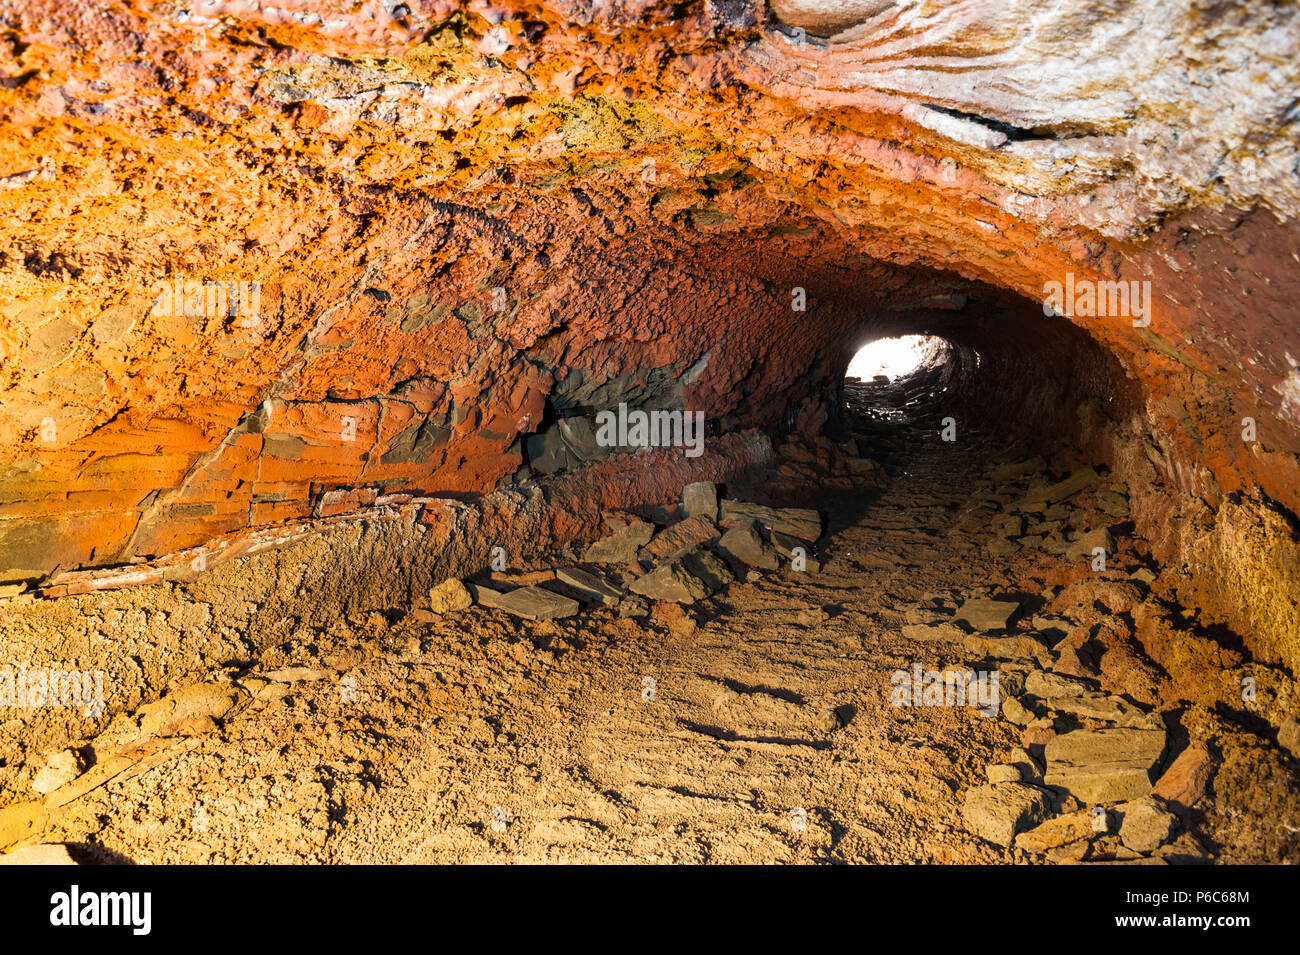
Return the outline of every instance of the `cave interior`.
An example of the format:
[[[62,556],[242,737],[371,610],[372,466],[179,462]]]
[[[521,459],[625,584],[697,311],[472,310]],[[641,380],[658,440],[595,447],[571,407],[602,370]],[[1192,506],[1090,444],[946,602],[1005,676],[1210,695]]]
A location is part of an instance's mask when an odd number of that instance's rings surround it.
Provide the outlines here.
[[[1300,158],[1295,101],[1300,14],[1286,5],[1186,9],[1144,0],[1108,12],[1082,1],[945,2],[445,0],[207,0],[190,4],[34,0],[5,7],[0,164],[0,852],[92,862],[403,861],[1300,862],[1300,328]]]

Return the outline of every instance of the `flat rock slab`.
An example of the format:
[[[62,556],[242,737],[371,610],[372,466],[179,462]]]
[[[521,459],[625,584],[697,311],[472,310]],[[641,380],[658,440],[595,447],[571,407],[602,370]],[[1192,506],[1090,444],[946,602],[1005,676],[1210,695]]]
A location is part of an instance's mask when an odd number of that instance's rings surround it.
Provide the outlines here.
[[[609,534],[589,546],[583,556],[583,563],[605,563],[626,564],[636,559],[638,551],[649,542],[654,532],[654,526],[648,522],[637,520],[631,520],[617,527]]]
[[[1015,838],[1015,848],[1036,853],[1045,853],[1053,849],[1085,839],[1090,839],[1099,834],[1093,815],[1088,809],[1080,812],[1054,817],[1026,831],[1019,833]]]
[[[1004,482],[1031,475],[1040,474],[1046,470],[1048,462],[1042,457],[1036,457],[1031,459],[1005,463],[998,466],[990,472],[991,479],[997,482]]]
[[[1035,826],[1047,818],[1050,808],[1050,800],[1046,792],[1015,782],[990,784],[973,788],[966,793],[962,809],[962,816],[969,830],[988,841],[1001,846],[1010,846],[1017,833]]]
[[[555,578],[562,583],[567,585],[594,602],[607,606],[616,606],[625,595],[624,591],[597,575],[577,567],[559,568],[555,573]]]
[[[980,632],[971,634],[963,634],[960,639],[965,646],[972,651],[995,659],[1012,660],[1033,659],[1040,662],[1047,658],[1047,648],[1035,636],[1023,634],[1019,635],[1008,635]]]
[[[654,600],[688,604],[705,597],[734,579],[719,559],[707,553],[696,551],[662,565],[634,581],[629,587],[632,592]]]
[[[505,593],[496,598],[496,607],[510,613],[527,619],[544,620],[570,616],[578,612],[580,606],[576,600],[544,589],[537,586],[529,586]]]
[[[728,530],[717,543],[716,548],[720,553],[749,567],[770,570],[776,570],[779,565],[778,557],[775,549],[763,539],[757,521],[751,521]]]
[[[481,606],[494,609],[500,606],[499,601],[503,595],[501,591],[484,585],[469,583],[468,587],[476,603]]]
[[[1093,730],[1077,730],[1055,737],[1044,746],[1044,755],[1047,765],[1044,781],[1048,786],[1065,792],[1087,803],[1107,803],[1131,800],[1147,795],[1151,790],[1151,773],[1164,749],[1166,738],[1165,731],[1140,727],[1110,727]]]
[[[1153,729],[1162,729],[1158,716],[1146,712],[1118,697],[1100,693],[1089,692],[1073,697],[1062,697],[1045,701],[1053,710],[1083,718],[1104,721],[1127,727],[1141,727]]]
[[[735,527],[756,520],[770,532],[779,532],[809,542],[815,542],[821,535],[821,518],[816,510],[797,508],[773,508],[751,503],[724,499],[721,503],[719,525],[728,528]]]
[[[964,621],[977,631],[1005,630],[1012,616],[1019,608],[1019,603],[1012,601],[1001,601],[982,598],[966,599],[954,616],[954,621]]]
[[[664,529],[637,553],[638,558],[651,564],[674,559],[700,546],[718,539],[719,531],[710,519],[700,516],[687,518]]]
[[[1095,685],[1092,681],[1073,676],[1046,671],[1031,671],[1025,678],[1025,693],[1040,699],[1052,701],[1062,698],[1075,697],[1094,691]]]
[[[682,505],[682,514],[686,517],[702,517],[712,522],[716,521],[718,517],[718,501],[717,486],[711,482],[697,482],[686,485],[683,490]]]
[[[707,586],[677,560],[664,564],[647,574],[633,581],[629,586],[630,591],[653,600],[690,604],[707,596],[710,592]]]
[[[1046,487],[1030,491],[1021,501],[1022,506],[1036,504],[1054,504],[1067,499],[1095,484],[1101,477],[1090,467],[1075,472],[1061,481]]]

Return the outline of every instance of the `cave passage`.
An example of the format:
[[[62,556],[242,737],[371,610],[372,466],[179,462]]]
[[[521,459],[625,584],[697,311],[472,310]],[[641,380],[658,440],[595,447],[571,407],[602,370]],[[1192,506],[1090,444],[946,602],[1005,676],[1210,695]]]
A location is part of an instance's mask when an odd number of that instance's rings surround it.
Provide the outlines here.
[[[194,12],[109,0],[26,0],[5,16],[0,259],[0,859],[61,862],[1300,863],[1300,352],[1296,99],[1300,10],[1295,4],[1133,4],[708,0],[702,4],[302,0],[290,9],[217,0]]]
[[[134,734],[194,741],[167,769],[77,797],[81,812],[50,822],[42,844],[75,843],[83,861],[632,861],[648,837],[672,861],[1184,861],[1255,857],[1278,851],[1263,816],[1177,813],[1185,764],[1210,758],[1168,726],[1191,698],[1213,696],[1221,667],[1187,668],[1178,662],[1189,640],[1224,658],[1245,659],[1243,642],[1228,630],[1206,631],[1177,600],[1154,591],[1164,568],[1133,522],[1134,497],[1095,436],[1124,415],[1134,393],[1115,358],[1082,329],[1020,297],[975,288],[947,308],[893,312],[841,300],[846,316],[781,403],[769,399],[768,428],[702,428],[699,458],[680,445],[613,447],[597,439],[600,415],[687,414],[699,396],[683,389],[726,350],[659,372],[597,378],[571,372],[521,426],[521,467],[490,492],[441,502],[394,495],[358,522],[210,569],[192,561],[175,580],[85,593],[80,625],[58,616],[59,600],[44,600],[0,626],[9,644],[85,640],[103,620],[144,669],[136,705],[98,696],[117,721],[89,733],[81,721],[106,714],[48,709],[1,768],[9,792],[61,793],[108,755],[137,752]],[[1250,780],[1222,778],[1219,799],[1256,808],[1269,799]],[[1095,820],[1099,805],[1109,821],[1091,837],[1058,841],[1059,820]],[[415,446],[448,441],[452,418],[414,432]],[[1084,740],[1099,748],[1062,761],[1055,740]],[[1260,727],[1243,725],[1220,743],[1248,748]],[[1151,815],[1157,835],[1124,828],[1136,813]],[[110,663],[101,688],[125,682]],[[753,800],[756,778],[771,794]]]

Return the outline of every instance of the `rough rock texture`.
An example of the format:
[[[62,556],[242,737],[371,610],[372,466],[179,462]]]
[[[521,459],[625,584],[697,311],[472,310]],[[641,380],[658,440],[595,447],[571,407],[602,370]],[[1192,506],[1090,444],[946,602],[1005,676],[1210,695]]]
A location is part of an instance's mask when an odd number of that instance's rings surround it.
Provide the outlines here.
[[[1176,827],[1177,818],[1155,799],[1151,797],[1145,797],[1120,807],[1123,817],[1120,832],[1121,840],[1128,848],[1145,853],[1153,851],[1172,838]]]
[[[1294,5],[1062,0],[705,0],[695,3],[548,0],[0,1],[0,664],[102,667],[117,690],[102,714],[44,710],[0,724],[0,742],[47,740],[39,759],[130,711],[184,733],[219,719],[230,699],[200,694],[182,714],[146,708],[219,662],[244,661],[334,621],[421,603],[432,584],[544,549],[611,540],[563,561],[598,560],[624,585],[661,567],[683,602],[712,594],[714,567],[685,567],[674,533],[626,522],[683,503],[688,520],[710,523],[681,492],[692,481],[716,484],[724,529],[758,520],[789,574],[820,572],[833,528],[811,509],[810,482],[847,491],[915,477],[865,460],[876,448],[836,443],[851,401],[842,376],[856,348],[882,336],[923,333],[941,338],[901,407],[931,399],[927,434],[996,435],[1010,453],[986,489],[969,488],[909,543],[923,565],[938,530],[970,535],[999,519],[974,564],[1060,557],[1051,612],[1089,621],[1029,629],[1020,616],[972,622],[1011,629],[964,640],[951,619],[961,603],[1039,602],[1011,585],[955,595],[946,613],[898,622],[904,638],[1004,661],[1029,660],[1102,687],[1043,699],[1076,727],[1003,706],[1024,745],[1048,754],[1049,777],[1082,797],[1140,799],[1151,786],[1176,814],[1229,828],[1239,807],[1219,808],[1216,791],[1251,794],[1246,816],[1265,817],[1288,797],[1279,752],[1296,753],[1300,638],[1300,250],[1299,9]],[[660,413],[666,447],[599,424],[628,411]],[[1191,742],[1163,767],[1164,729],[1143,728],[1159,702]],[[1232,721],[1259,729],[1259,749],[1207,750]],[[732,496],[742,476],[780,462],[771,497]],[[514,587],[489,580],[471,589],[483,606]],[[895,567],[858,540],[861,568]],[[1097,545],[1124,576],[1087,568]],[[17,811],[3,825],[25,833],[37,822]],[[881,539],[914,534],[903,517]],[[695,625],[675,607],[674,634]]]
[[[889,481],[864,511],[861,491],[826,491],[797,498],[826,517],[817,572],[784,567],[727,583],[689,607],[632,597],[556,620],[526,620],[495,607],[507,587],[560,587],[587,542],[627,514],[662,511],[666,481],[740,481],[709,453],[686,468],[675,454],[632,455],[549,481],[529,494],[503,489],[472,505],[435,502],[324,522],[314,535],[185,577],[43,599],[16,597],[0,620],[0,655],[39,668],[103,667],[104,707],[25,707],[0,726],[0,849],[64,842],[93,861],[750,861],[1112,862],[1139,859],[1118,833],[1124,807],[1079,809],[1067,795],[1038,808],[987,803],[988,818],[963,816],[966,795],[996,777],[1043,796],[1042,744],[1080,732],[1062,708],[1153,667],[1155,707],[1173,763],[1158,770],[1187,795],[1175,838],[1150,854],[1155,861],[1296,862],[1300,795],[1293,764],[1271,736],[1295,704],[1294,683],[1225,642],[1196,635],[1195,614],[1130,585],[1132,568],[1149,560],[1143,541],[1127,539],[1103,578],[1028,548],[990,564],[965,520],[990,501],[1015,502],[1029,483],[1051,483],[1074,464],[1007,486],[984,481],[998,444],[953,449],[922,441],[923,423],[898,438],[912,480]],[[950,687],[991,666],[987,653],[945,636],[912,639],[899,623],[950,617],[966,599],[1011,596],[1027,604],[1007,640],[1057,620],[1068,634],[1042,663],[997,662],[1004,713],[1014,693],[1028,703],[1037,745],[1014,723],[967,704],[898,706],[892,667],[934,664]],[[1186,665],[1164,674],[1114,622],[1118,606],[1126,616],[1175,616],[1170,646],[1202,646]],[[431,583],[466,575],[479,605],[442,618],[421,608]],[[54,755],[71,750],[85,756],[84,772],[38,799],[31,784]],[[1005,841],[1008,818],[1030,827],[1046,813],[1052,819],[1004,845],[970,831],[985,823]],[[1248,673],[1257,690],[1243,711],[1231,710],[1233,688]],[[644,568],[603,566],[598,573],[624,586]],[[1076,527],[1094,521],[1095,505],[1072,499]],[[1093,665],[1128,646],[1122,668]],[[1065,668],[1090,669],[1087,681],[1065,679]],[[1221,764],[1208,780],[1198,753]],[[491,552],[510,545],[505,571]]]
[[[1089,803],[1103,803],[1139,798],[1152,791],[1150,773],[1164,748],[1165,736],[1163,731],[1144,728],[1105,728],[1092,730],[1080,730],[1057,736],[1044,746],[1044,756],[1047,766],[1044,783]]]
[[[1296,291],[1297,134],[1292,105],[1300,18],[1288,4],[1225,8],[1144,0],[1114,7],[1021,0],[930,5],[713,2],[696,5],[417,1],[393,8],[342,0],[173,6],[6,1],[2,105],[11,131],[0,152],[4,233],[0,315],[0,573],[6,581],[36,581],[62,569],[126,563],[195,547],[238,529],[355,511],[397,487],[461,496],[483,494],[525,465],[524,439],[616,405],[703,410],[712,433],[775,423],[832,383],[854,345],[870,334],[941,322],[976,328],[987,305],[1015,292],[1041,303],[1047,283],[1066,279],[1151,281],[1151,324],[1135,328],[1128,315],[1071,316],[1118,359],[1123,381],[1109,418],[1070,423],[1106,449],[1139,489],[1134,519],[1192,571],[1179,585],[1264,654],[1297,664],[1296,553],[1286,514],[1300,509],[1300,330],[1285,318]],[[564,428],[562,460],[575,464],[607,454],[577,422]],[[1145,490],[1155,477],[1186,495],[1171,500]]]
[[[418,607],[435,584],[488,567],[493,546],[508,545],[512,565],[547,547],[591,538],[603,508],[650,505],[694,479],[729,480],[769,458],[769,444],[743,439],[721,441],[697,462],[663,451],[652,454],[635,472],[623,461],[611,461],[591,471],[558,479],[550,489],[551,506],[540,489],[496,491],[474,505],[443,501],[392,503],[357,516],[333,518],[306,532],[250,547],[231,547],[198,574],[187,560],[176,566],[149,567],[132,574],[125,589],[121,575],[88,575],[61,600],[41,600],[25,594],[6,603],[0,622],[0,642],[5,658],[34,668],[103,672],[103,711],[42,707],[22,711],[22,719],[0,723],[0,753],[24,752],[29,740],[81,738],[107,726],[115,714],[155,702],[169,685],[184,685],[223,660],[237,660],[284,640],[311,639],[308,634],[389,606]]]
[[[1011,845],[1017,833],[1034,827],[1045,819],[1049,805],[1049,798],[1042,790],[1015,782],[994,783],[968,790],[963,804],[962,815],[971,831],[993,843],[1003,846]]]
[[[452,577],[430,590],[429,597],[430,610],[437,615],[462,610],[472,605],[472,597],[461,581]]]

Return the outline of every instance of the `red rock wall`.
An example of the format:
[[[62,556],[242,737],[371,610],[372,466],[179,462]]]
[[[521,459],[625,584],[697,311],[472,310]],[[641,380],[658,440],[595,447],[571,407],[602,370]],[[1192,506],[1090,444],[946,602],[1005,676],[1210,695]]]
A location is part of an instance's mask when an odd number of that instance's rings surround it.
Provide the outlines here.
[[[1018,0],[897,7],[829,24],[814,5],[711,0],[700,5],[410,2],[398,7],[344,0],[183,4],[2,1],[0,173],[0,584],[159,556],[242,529],[353,511],[394,490],[474,498],[517,471],[524,439],[570,396],[676,401],[706,412],[714,434],[785,423],[790,409],[824,390],[854,335],[930,317],[898,306],[1000,288],[1040,302],[1045,283],[1064,278],[1151,280],[1156,306],[1151,327],[1137,330],[1126,315],[1074,321],[1113,354],[1128,381],[1110,450],[1203,504],[1220,524],[1226,494],[1253,514],[1300,511],[1300,331],[1291,319],[1300,249],[1293,98],[1300,17],[1286,5],[1211,11],[1148,0],[1116,10]],[[258,314],[215,314],[209,302],[154,304],[175,279],[259,286]],[[1205,599],[1257,630],[1295,620],[1295,604],[1275,594],[1262,618],[1217,589]],[[1177,535],[1169,554],[1188,554],[1195,535]],[[1257,421],[1257,441],[1240,440],[1242,417]],[[807,311],[792,309],[793,289],[806,290]],[[1240,80],[1198,85],[1201,72]]]

